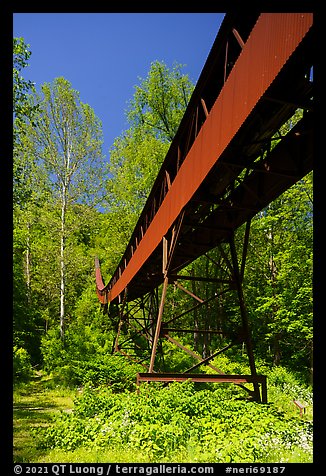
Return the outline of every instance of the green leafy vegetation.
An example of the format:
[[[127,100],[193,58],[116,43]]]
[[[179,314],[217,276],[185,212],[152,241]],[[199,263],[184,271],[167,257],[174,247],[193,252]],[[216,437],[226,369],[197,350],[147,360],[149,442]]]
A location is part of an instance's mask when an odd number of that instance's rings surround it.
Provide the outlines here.
[[[30,356],[26,350],[26,349],[20,347],[14,346],[13,351],[13,376],[15,380],[22,381],[27,380],[31,377],[32,373],[32,369]]]
[[[16,441],[19,446],[23,430],[28,441],[26,451],[31,461],[92,462],[101,461],[100,457],[119,462],[300,462],[311,462],[313,437],[312,428],[312,398],[311,389],[298,381],[291,373],[283,368],[277,368],[268,373],[270,402],[264,405],[250,401],[243,390],[232,384],[213,384],[209,386],[188,381],[181,383],[172,383],[168,385],[143,383],[138,391],[118,391],[117,387],[87,385],[74,390],[64,390],[57,379],[43,377],[35,380],[33,386],[25,384],[18,385],[15,394]],[[306,403],[306,412],[300,417],[298,410],[293,403],[293,396]],[[22,452],[21,448],[16,455],[16,461],[23,461]],[[21,424],[28,414],[29,428]]]

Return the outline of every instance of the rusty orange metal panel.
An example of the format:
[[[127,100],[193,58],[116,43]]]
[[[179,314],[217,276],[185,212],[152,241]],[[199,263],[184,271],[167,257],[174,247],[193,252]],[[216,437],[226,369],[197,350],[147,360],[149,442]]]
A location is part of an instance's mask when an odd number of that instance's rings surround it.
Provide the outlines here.
[[[108,297],[110,301],[119,296],[159,244],[184,207],[189,201],[258,102],[302,40],[313,24],[313,15],[309,13],[262,13],[258,19],[235,65],[227,79],[208,116],[160,207],[121,276],[109,292]]]
[[[105,304],[108,302],[107,297],[107,292],[105,288],[105,285],[103,281],[101,272],[98,258],[96,258],[95,261],[95,270],[96,286],[96,290],[99,301],[103,304]]]
[[[105,287],[105,285],[102,278],[99,262],[98,258],[96,258],[95,261],[95,269],[96,285],[99,291],[102,291]]]

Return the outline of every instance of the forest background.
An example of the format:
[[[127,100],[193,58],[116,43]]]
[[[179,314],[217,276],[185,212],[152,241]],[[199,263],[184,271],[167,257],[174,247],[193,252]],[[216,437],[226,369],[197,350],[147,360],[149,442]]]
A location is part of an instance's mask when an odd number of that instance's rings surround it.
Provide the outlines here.
[[[146,77],[137,84],[127,112],[128,128],[116,139],[109,152],[109,161],[103,153],[101,124],[91,106],[80,101],[79,94],[65,78],[59,77],[41,86],[40,92],[35,92],[32,82],[24,80],[23,73],[31,53],[23,38],[14,38],[14,71],[13,236],[13,359],[14,383],[28,381],[36,370],[56,375],[64,385],[73,386],[106,384],[118,391],[133,388],[134,368],[111,354],[118,324],[101,310],[95,291],[94,258],[99,256],[104,277],[108,279],[114,271],[126,246],[185,110],[194,86],[178,64],[171,67],[154,60]],[[252,219],[244,287],[256,358],[269,368],[279,367],[300,376],[305,385],[312,384],[313,320],[312,275],[313,271],[313,178],[311,172]],[[222,302],[211,308],[211,312],[195,316],[208,328],[222,327],[228,331],[238,323],[237,307],[232,297],[225,296]],[[217,341],[207,339],[200,343],[191,335],[181,341],[206,357],[213,351]],[[212,271],[203,260],[198,259],[190,267],[189,272],[199,276]],[[182,353],[168,351],[173,370],[178,371],[185,363]],[[212,285],[198,283],[195,292],[203,297],[213,293]],[[241,348],[231,354],[234,372],[242,361],[243,352]],[[286,133],[303,114],[299,108],[280,133]],[[181,308],[186,305],[186,299],[181,293],[169,297]],[[238,242],[242,239],[243,229],[238,230]],[[173,306],[167,306],[167,312],[173,312]],[[213,249],[211,259],[218,259]]]

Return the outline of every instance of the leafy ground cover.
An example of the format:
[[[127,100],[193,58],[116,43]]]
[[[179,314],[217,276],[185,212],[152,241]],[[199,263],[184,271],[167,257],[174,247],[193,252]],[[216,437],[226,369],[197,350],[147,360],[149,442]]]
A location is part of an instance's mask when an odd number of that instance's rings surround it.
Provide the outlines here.
[[[313,435],[312,430],[312,406],[311,391],[298,383],[290,373],[280,368],[269,373],[269,403],[265,406],[249,400],[243,390],[233,385],[196,385],[191,382],[175,383],[165,386],[158,384],[142,384],[139,393],[132,391],[119,391],[103,386],[95,387],[87,384],[82,390],[66,390],[55,386],[54,381],[41,379],[31,382],[29,390],[26,386],[15,391],[14,461],[47,462],[194,462],[312,462]],[[293,402],[294,393],[307,403],[307,412],[301,417]]]
[[[35,428],[45,428],[52,424],[54,416],[61,412],[70,412],[73,408],[73,401],[77,391],[61,386],[53,377],[45,376],[40,373],[35,373],[29,382],[19,383],[15,384],[13,400],[13,456],[14,462],[26,462],[41,461],[45,452],[41,451],[36,448],[35,440],[32,436],[32,430]]]

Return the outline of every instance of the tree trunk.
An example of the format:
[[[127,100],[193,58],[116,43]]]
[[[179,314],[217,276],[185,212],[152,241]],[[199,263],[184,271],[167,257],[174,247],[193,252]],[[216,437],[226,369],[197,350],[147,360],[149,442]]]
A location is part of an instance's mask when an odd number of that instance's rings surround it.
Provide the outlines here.
[[[278,308],[276,297],[276,289],[277,269],[276,264],[274,260],[274,239],[273,226],[268,236],[271,243],[271,254],[269,260],[269,264],[270,276],[271,282],[272,294],[274,301],[272,313],[272,320],[276,319],[276,315]],[[281,347],[280,345],[281,333],[276,331],[273,338],[273,365],[276,366],[280,365],[281,359]]]
[[[29,306],[31,302],[31,263],[30,242],[30,225],[28,222],[27,226],[28,234],[27,232],[26,249],[26,260],[25,264],[26,276],[27,296],[27,302]]]
[[[65,222],[67,201],[66,192],[66,188],[64,185],[62,192],[61,222],[61,235],[60,258],[60,337],[64,343],[65,323],[65,283],[66,279],[65,260]]]
[[[274,337],[274,348],[273,365],[275,366],[280,366],[281,356],[280,340],[281,336],[280,333],[276,333]]]
[[[313,385],[313,340],[311,343],[310,360],[310,384]]]

